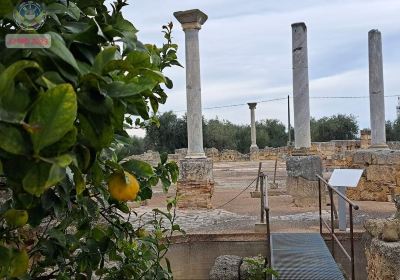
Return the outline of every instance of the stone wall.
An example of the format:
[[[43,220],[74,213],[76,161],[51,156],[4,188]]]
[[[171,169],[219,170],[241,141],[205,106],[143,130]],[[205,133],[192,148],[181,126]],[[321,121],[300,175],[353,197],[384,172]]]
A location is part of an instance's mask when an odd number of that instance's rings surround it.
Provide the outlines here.
[[[390,149],[395,150],[400,150],[400,141],[388,141],[387,144],[388,145]]]
[[[375,219],[373,220],[366,220],[365,225],[366,232],[364,235],[365,252],[367,260],[367,266],[368,280],[400,280],[400,244],[399,240],[400,228],[400,220],[394,219]]]
[[[357,187],[357,188],[348,189],[347,192],[348,197],[353,200],[380,201],[391,201],[391,194],[400,194],[400,150],[361,150],[353,153],[351,161],[347,168],[359,168],[365,170],[363,175]]]
[[[362,140],[334,140],[329,142],[313,142],[310,151],[313,154],[319,155],[324,162],[324,166],[328,168],[333,167],[345,167],[348,162],[351,152],[361,149],[363,145]],[[208,158],[213,159],[214,162],[225,161],[240,161],[259,160],[275,160],[278,156],[278,159],[283,160],[292,153],[292,148],[285,146],[283,147],[266,147],[250,154],[243,154],[235,150],[231,150],[225,149],[221,151],[215,148],[205,148],[205,152]],[[157,163],[160,158],[159,153],[150,150],[141,155],[134,155],[131,157],[153,163]],[[187,151],[186,147],[182,149],[176,149],[174,154],[169,154],[169,159],[171,160],[178,161],[185,158]],[[388,142],[389,148],[396,150],[400,150],[400,142]]]

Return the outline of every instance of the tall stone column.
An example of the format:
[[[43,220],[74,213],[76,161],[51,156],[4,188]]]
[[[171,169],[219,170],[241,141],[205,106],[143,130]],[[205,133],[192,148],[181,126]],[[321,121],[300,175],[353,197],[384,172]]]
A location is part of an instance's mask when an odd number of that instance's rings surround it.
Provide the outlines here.
[[[174,15],[182,25],[183,30],[185,33],[186,79],[187,116],[188,146],[187,158],[206,158],[203,148],[202,118],[201,99],[200,59],[199,48],[199,31],[204,23],[208,19],[207,15],[199,10],[188,10],[190,11],[175,12]]]
[[[385,121],[384,89],[383,70],[382,49],[381,33],[375,29],[369,31],[368,36],[369,64],[369,86],[370,108],[371,136],[371,148],[387,148],[386,142]]]
[[[199,30],[209,17],[198,9],[182,11],[173,13],[176,19],[180,22],[185,33],[186,77],[187,118],[188,144],[188,150],[185,159],[180,161],[180,175],[177,186],[178,206],[184,208],[211,208],[211,199],[214,187],[213,174],[213,163],[211,159],[206,158],[203,147],[202,117],[201,102],[200,58],[199,49]]]
[[[309,149],[311,146],[310,121],[309,90],[308,65],[307,34],[307,29],[305,23],[294,23],[292,26],[292,54],[293,76],[293,90],[294,114],[295,149]]]
[[[249,108],[251,113],[251,144],[250,148],[258,148],[256,141],[256,132],[255,115],[255,111],[257,103],[248,103]]]
[[[258,152],[259,150],[256,141],[256,132],[255,115],[255,111],[257,103],[248,103],[249,108],[251,113],[251,137],[250,156],[250,160],[258,160]]]
[[[286,163],[287,173],[287,188],[288,192],[293,198],[294,204],[298,206],[314,206],[318,205],[318,183],[316,175],[322,175],[322,161],[320,157],[315,155],[310,155],[311,142],[310,123],[309,88],[308,68],[307,37],[307,28],[305,23],[294,23],[292,26],[292,53],[293,75],[293,97],[295,144],[295,148],[292,156],[287,157]]]

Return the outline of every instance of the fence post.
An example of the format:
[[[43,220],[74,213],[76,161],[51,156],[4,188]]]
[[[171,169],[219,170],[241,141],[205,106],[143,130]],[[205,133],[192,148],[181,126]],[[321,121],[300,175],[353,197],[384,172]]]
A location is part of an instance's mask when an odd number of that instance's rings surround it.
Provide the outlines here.
[[[264,201],[264,181],[265,177],[263,172],[261,172],[260,175],[260,188],[261,210],[261,223],[264,223],[264,206],[265,208]]]

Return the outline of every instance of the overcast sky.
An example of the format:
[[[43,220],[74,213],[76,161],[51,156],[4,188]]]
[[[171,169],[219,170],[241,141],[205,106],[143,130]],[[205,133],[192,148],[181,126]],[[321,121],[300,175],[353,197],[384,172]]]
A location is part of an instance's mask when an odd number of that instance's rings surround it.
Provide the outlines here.
[[[357,96],[368,96],[368,30],[378,29],[382,32],[385,87],[386,120],[392,120],[396,118],[397,97],[388,97],[400,94],[400,81],[399,77],[400,63],[400,0],[287,0],[277,1],[255,0],[248,1],[238,0],[137,0],[129,1],[130,5],[124,9],[124,16],[133,22],[139,31],[138,38],[145,43],[163,43],[161,26],[172,20],[174,24],[174,40],[180,47],[178,54],[180,62],[184,65],[184,33],[173,15],[174,11],[198,8],[210,16],[200,32],[200,45],[202,88],[202,108],[260,101],[283,97],[292,93],[291,47],[291,23],[304,21],[308,29],[308,38],[311,116],[319,118],[340,113],[355,115],[361,128],[369,127],[369,98],[357,99],[318,99],[314,97]],[[166,73],[174,82],[174,88],[168,92],[169,96],[167,103],[161,107],[161,111],[174,110],[179,115],[183,114],[186,108],[185,83],[185,69],[175,68]],[[207,119],[217,116],[235,123],[245,124],[250,122],[250,113],[248,107],[244,105],[221,109],[202,110]],[[287,124],[287,102],[281,101],[258,103],[255,119],[276,118]]]

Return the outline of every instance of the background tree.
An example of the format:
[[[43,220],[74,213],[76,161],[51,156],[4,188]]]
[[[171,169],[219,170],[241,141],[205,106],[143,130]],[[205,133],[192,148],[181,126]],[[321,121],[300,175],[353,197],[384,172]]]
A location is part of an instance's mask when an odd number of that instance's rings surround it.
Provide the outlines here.
[[[387,141],[400,141],[400,118],[399,118],[394,121],[387,121],[386,124],[386,137]]]
[[[204,146],[208,148],[214,147],[219,150],[228,149],[237,149],[236,136],[235,134],[237,127],[230,122],[225,120],[221,121],[217,118],[205,121],[204,140]]]
[[[259,130],[261,130],[261,132],[266,132],[267,134],[267,139],[265,145],[263,145],[260,142],[260,147],[264,148],[264,147],[268,146],[269,147],[277,147],[286,146],[288,137],[287,135],[286,128],[284,124],[278,120],[274,119],[268,119],[261,121],[261,125]]]
[[[216,148],[221,151],[225,149],[233,149],[243,153],[248,153],[251,144],[250,125],[237,125],[225,120],[221,120],[217,117],[209,120],[203,120],[203,136],[204,147],[209,148]],[[154,126],[146,128],[145,148],[161,152],[173,153],[175,149],[183,148],[187,148],[187,129],[186,116],[178,117],[172,112],[165,112],[158,117],[159,121],[159,127]],[[287,134],[285,130],[285,126],[278,120],[271,120],[267,119],[256,123],[257,129],[257,142],[258,146],[263,148],[267,146],[272,147],[284,146],[287,142]]]
[[[312,141],[319,142],[324,142],[334,140],[352,140],[357,138],[358,132],[358,125],[356,120],[353,115],[345,115],[339,114],[329,117],[324,117],[317,120],[314,118],[311,119],[311,135]]]
[[[174,153],[175,149],[187,146],[187,133],[186,120],[183,118],[179,118],[171,111],[162,114],[158,116],[159,124],[158,126],[149,126],[146,128],[145,145],[146,150],[155,150],[161,152]]]

